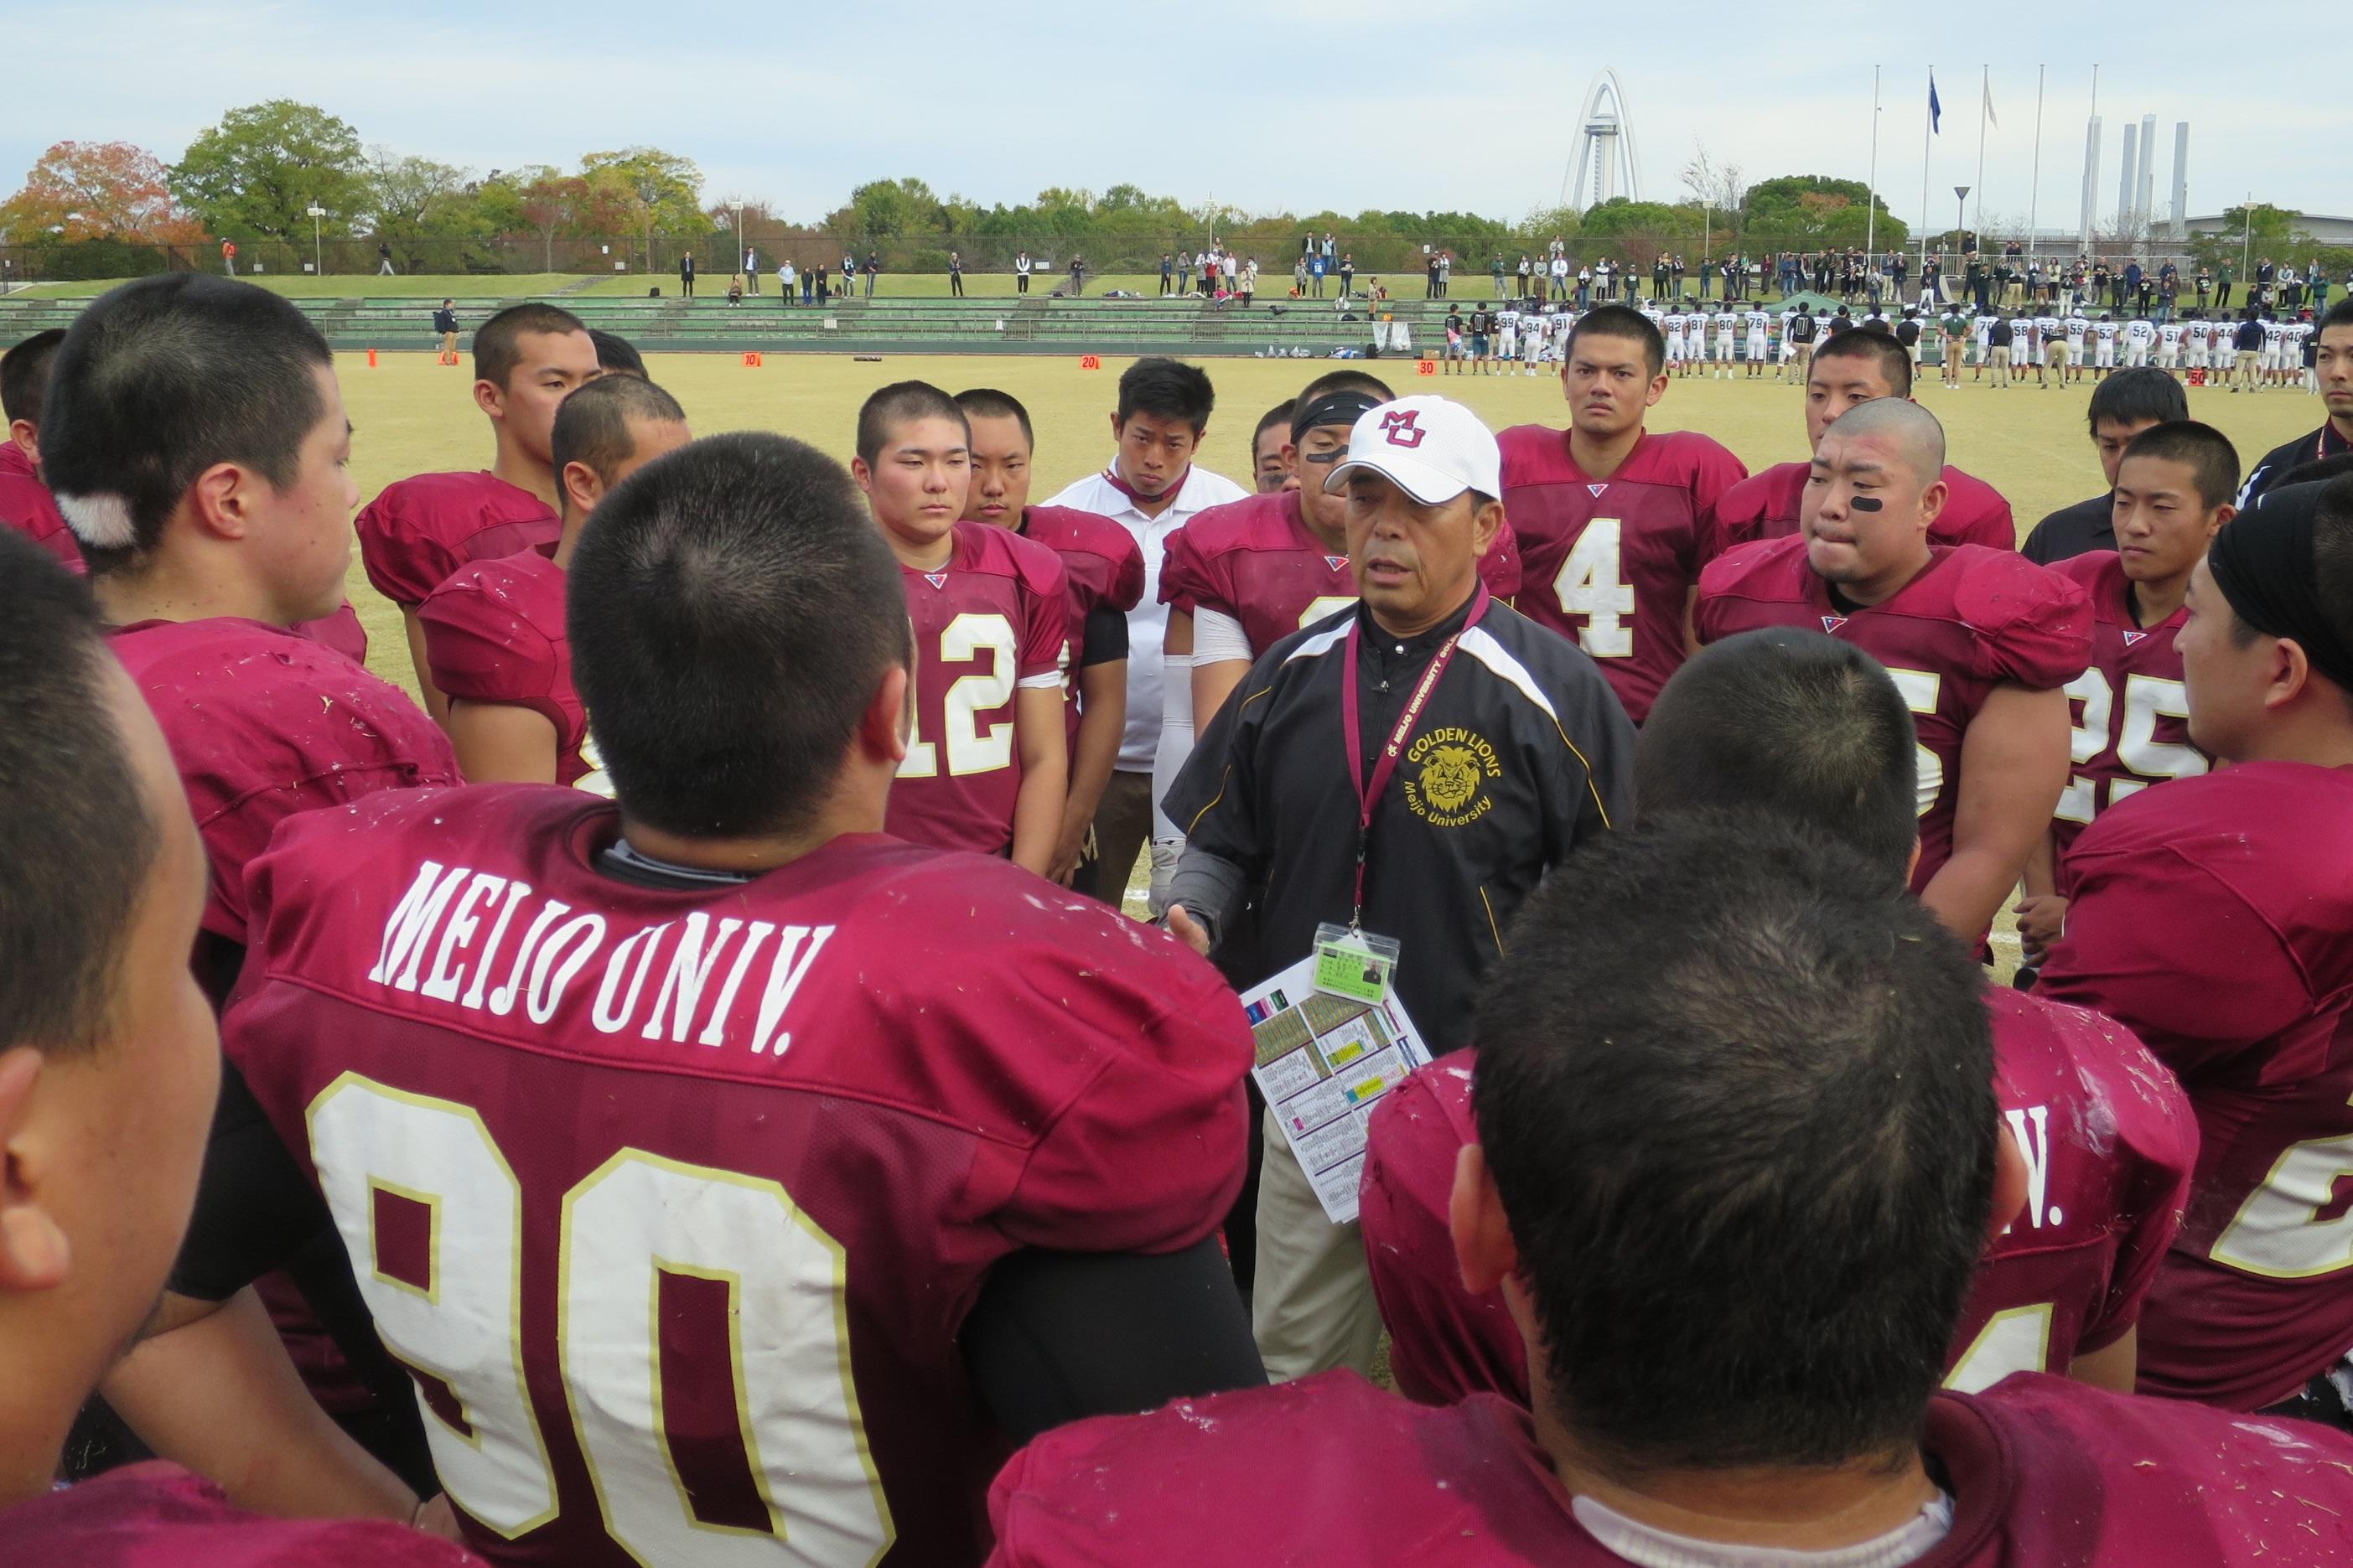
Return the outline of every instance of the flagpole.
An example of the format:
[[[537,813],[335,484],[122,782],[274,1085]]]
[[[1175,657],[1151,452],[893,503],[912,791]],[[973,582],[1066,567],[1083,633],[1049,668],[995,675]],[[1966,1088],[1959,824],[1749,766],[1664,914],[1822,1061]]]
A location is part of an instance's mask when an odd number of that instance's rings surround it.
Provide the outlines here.
[[[1935,119],[1933,109],[1924,111],[1923,200],[1921,229],[1921,260],[1924,270],[1927,253],[1927,244],[1933,220],[1929,206],[1929,189],[1931,172],[1931,142]],[[1935,100],[1935,89],[1932,66],[1929,74],[1930,102],[1933,107]]]
[[[1880,113],[1880,89],[1881,66],[1874,65],[1873,110],[1871,142],[1870,167],[1867,186],[1866,263],[1874,252],[1876,196],[1875,192],[1876,150]]]
[[[2030,258],[2036,254],[2036,226],[2039,216],[2039,163],[2043,116],[2044,81],[2047,66],[2038,64],[2038,90],[2028,237],[2028,252]]]
[[[1982,245],[1982,206],[1984,185],[1983,171],[1987,125],[1989,108],[1989,65],[1981,66],[1980,140],[1976,192],[1978,198],[1973,231],[1978,236]]]

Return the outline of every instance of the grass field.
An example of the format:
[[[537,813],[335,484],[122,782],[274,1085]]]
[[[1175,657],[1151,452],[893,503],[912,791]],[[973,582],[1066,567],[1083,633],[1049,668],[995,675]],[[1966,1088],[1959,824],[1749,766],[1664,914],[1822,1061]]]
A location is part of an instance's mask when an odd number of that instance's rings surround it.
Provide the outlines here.
[[[1075,357],[891,356],[873,363],[834,355],[774,355],[759,369],[715,353],[649,355],[650,374],[681,398],[698,434],[756,428],[792,434],[849,461],[856,407],[867,394],[888,382],[922,377],[954,392],[986,384],[1009,392],[1029,407],[1039,433],[1034,498],[1040,500],[1109,458],[1109,419],[1122,360],[1083,371]],[[1990,481],[2010,499],[2022,531],[2048,512],[2095,492],[2102,479],[2084,422],[2090,382],[2051,392],[2024,386],[2000,399],[1978,384],[1946,392],[1931,376],[1921,385],[1919,399],[1947,425],[1952,462]],[[385,354],[372,370],[362,354],[337,356],[354,436],[353,469],[364,500],[397,478],[423,470],[487,467],[492,454],[488,428],[470,401],[468,372],[436,365],[428,354]],[[1690,380],[1674,382],[1650,420],[1653,429],[1700,429],[1728,445],[1753,469],[1803,455],[1804,430],[1799,390],[1772,382]],[[1208,363],[1220,400],[1201,458],[1207,467],[1245,482],[1250,471],[1249,436],[1261,413],[1330,366],[1325,362],[1220,359]],[[1559,384],[1552,376],[1417,376],[1409,361],[1371,364],[1401,392],[1439,391],[1465,402],[1494,427],[1526,422],[1566,423]],[[2191,414],[2225,430],[2248,461],[2323,419],[2319,400],[2294,391],[2244,396],[2203,388],[2190,390]],[[372,668],[413,690],[398,614],[367,583],[354,554],[349,578],[351,596],[370,633]]]

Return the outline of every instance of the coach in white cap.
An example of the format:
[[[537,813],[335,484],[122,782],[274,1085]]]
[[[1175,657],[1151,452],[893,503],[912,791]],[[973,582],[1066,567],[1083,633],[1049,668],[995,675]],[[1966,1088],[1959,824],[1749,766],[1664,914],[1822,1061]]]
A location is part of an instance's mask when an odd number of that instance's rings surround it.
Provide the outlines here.
[[[1270,976],[1310,955],[1320,925],[1351,926],[1399,942],[1394,991],[1435,1052],[1467,1045],[1472,1001],[1521,902],[1576,845],[1616,824],[1630,807],[1633,731],[1609,686],[1583,651],[1487,595],[1477,568],[1504,520],[1497,441],[1469,409],[1443,398],[1417,395],[1366,410],[1325,488],[1347,494],[1346,539],[1360,602],[1281,641],[1261,656],[1198,742],[1164,806],[1189,840],[1171,889],[1170,929],[1206,952],[1230,939],[1219,956],[1229,973]],[[1287,1379],[1339,1365],[1369,1368],[1380,1328],[1356,1226],[1334,1226],[1271,1121],[1259,1204],[1254,1329],[1271,1376]]]

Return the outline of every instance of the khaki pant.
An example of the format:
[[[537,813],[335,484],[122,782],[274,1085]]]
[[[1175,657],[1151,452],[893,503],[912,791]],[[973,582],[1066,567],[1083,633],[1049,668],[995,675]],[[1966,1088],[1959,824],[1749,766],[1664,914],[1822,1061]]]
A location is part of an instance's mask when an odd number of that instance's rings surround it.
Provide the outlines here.
[[[1122,905],[1131,876],[1151,830],[1153,820],[1152,775],[1149,770],[1114,770],[1099,803],[1093,824],[1098,858],[1098,898],[1116,909]]]
[[[1258,1200],[1256,1264],[1252,1298],[1253,1334],[1271,1381],[1288,1381],[1344,1365],[1369,1374],[1382,1329],[1358,1225],[1335,1226],[1325,1216],[1312,1185],[1270,1110],[1262,1124],[1265,1151]]]
[[[2256,380],[2256,372],[2259,357],[2257,351],[2248,350],[2238,350],[2235,358],[2236,384],[2244,386],[2253,386]]]
[[[1992,371],[1991,384],[1997,386],[2006,385],[2010,384],[2012,352],[2011,347],[1997,344],[1990,349],[1990,363]]]

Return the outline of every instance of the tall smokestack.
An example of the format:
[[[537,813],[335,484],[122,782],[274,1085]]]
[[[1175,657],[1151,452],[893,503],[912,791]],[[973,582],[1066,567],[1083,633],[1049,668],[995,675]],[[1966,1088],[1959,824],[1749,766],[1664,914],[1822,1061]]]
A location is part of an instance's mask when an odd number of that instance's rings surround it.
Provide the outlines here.
[[[2176,129],[2171,199],[2171,230],[2177,238],[2186,238],[2188,233],[2187,170],[2190,125],[2187,121],[2177,123]]]
[[[2153,185],[2156,159],[2156,116],[2149,114],[2143,117],[2141,123],[2139,169],[2135,206],[2144,223],[2153,226],[2155,218]]]
[[[2101,161],[2103,127],[2101,118],[2095,115],[2088,118],[2085,152],[2082,184],[2079,244],[2084,250],[2088,251],[2096,229],[2097,202],[2096,186]]]
[[[2123,129],[2122,161],[2117,211],[2118,226],[2128,226],[2135,198],[2138,128],[2128,121]]]

